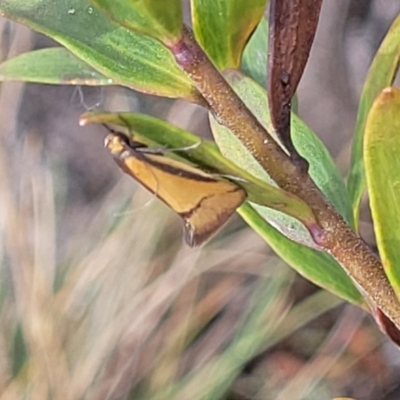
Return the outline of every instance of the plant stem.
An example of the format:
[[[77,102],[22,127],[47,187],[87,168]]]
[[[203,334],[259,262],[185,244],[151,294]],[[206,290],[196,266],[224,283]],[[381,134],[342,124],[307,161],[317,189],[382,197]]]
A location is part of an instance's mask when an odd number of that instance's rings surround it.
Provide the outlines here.
[[[200,47],[189,30],[185,28],[180,41],[169,47],[180,67],[193,81],[195,85],[207,102],[210,110],[218,121],[231,130],[260,164],[269,174],[279,187],[297,196],[308,204],[313,211],[320,226],[311,233],[316,244],[334,257],[354,281],[363,294],[374,307],[378,308],[393,321],[400,330],[400,304],[385,274],[381,263],[368,246],[343,219],[340,215],[331,205],[306,172],[296,166],[236,94]]]

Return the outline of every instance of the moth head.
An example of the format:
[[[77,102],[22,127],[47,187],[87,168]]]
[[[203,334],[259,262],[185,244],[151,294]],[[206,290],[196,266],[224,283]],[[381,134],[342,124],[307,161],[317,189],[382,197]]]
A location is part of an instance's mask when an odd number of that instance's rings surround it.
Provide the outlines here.
[[[126,152],[129,147],[129,140],[125,135],[117,133],[111,133],[106,136],[104,143],[105,148],[107,148],[113,156],[123,157],[125,152]]]

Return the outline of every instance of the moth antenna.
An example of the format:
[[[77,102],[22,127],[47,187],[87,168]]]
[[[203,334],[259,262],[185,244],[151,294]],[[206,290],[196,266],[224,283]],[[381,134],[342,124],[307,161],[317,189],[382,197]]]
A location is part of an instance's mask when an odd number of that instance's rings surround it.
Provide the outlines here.
[[[149,207],[154,201],[157,197],[155,193],[150,192],[151,196],[152,197],[143,204],[130,210],[122,211],[118,212],[114,212],[112,215],[115,217],[119,217],[123,216],[130,215],[137,213],[137,212]]]
[[[212,173],[208,173],[214,177],[218,177],[225,178],[231,181],[244,182],[248,182],[248,180],[244,178],[232,175],[226,174]]]
[[[97,88],[100,90],[99,95],[99,100],[94,103],[93,105],[88,105],[90,104],[86,103],[84,94],[81,85],[77,86],[75,86],[75,89],[72,94],[71,99],[72,103],[76,95],[78,96],[79,100],[79,105],[81,105],[84,107],[85,111],[91,111],[94,109],[98,108],[104,101],[104,87]]]
[[[187,146],[176,148],[169,148],[164,146],[157,148],[148,148],[150,147],[143,148],[139,148],[136,150],[143,153],[152,154],[165,154],[170,153],[187,151],[192,150],[200,146],[200,145],[202,141],[200,139],[199,141],[193,144]]]

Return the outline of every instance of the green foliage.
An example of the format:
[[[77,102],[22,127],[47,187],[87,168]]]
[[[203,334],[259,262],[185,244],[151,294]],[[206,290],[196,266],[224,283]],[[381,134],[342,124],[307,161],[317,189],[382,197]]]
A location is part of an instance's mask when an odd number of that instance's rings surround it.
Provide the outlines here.
[[[87,0],[56,1],[52,0],[30,0],[22,2],[18,0],[5,0],[0,2],[0,12],[7,17],[28,26],[53,38],[97,71],[111,79],[113,84],[121,85],[152,94],[169,97],[179,97],[195,102],[199,100],[199,95],[190,80],[180,71],[168,50],[158,41],[147,36],[128,30],[109,19],[98,10]],[[81,74],[81,66],[78,65],[75,74],[78,79]],[[29,74],[30,81],[34,78]],[[59,74],[62,75],[63,66]]]
[[[267,67],[268,34],[268,24],[266,19],[262,18],[256,29],[250,38],[243,52],[241,64],[241,68],[244,73],[263,87],[266,87],[267,83],[267,76],[266,78]]]
[[[154,1],[133,3],[129,1],[109,2],[105,0],[95,0],[96,4],[121,25],[131,29],[120,27],[103,16],[86,2],[74,2],[62,7],[46,0],[22,4],[14,0],[5,0],[0,7],[5,14],[55,38],[93,68],[85,71],[85,64],[61,49],[44,50],[21,56],[0,66],[3,79],[21,79],[29,81],[60,83],[80,83],[91,76],[90,84],[119,83],[149,93],[193,99],[199,98],[189,80],[177,68],[167,50],[151,38],[132,31],[152,32],[153,36],[165,42],[176,40],[180,32],[180,2],[172,1],[167,12],[161,14],[160,4]],[[196,37],[219,68],[238,67],[243,53],[242,66],[243,70],[261,83],[265,83],[266,24],[263,20],[244,52],[243,46],[263,12],[266,1],[260,1],[249,8],[247,2],[211,2],[203,1],[192,1],[192,12]],[[381,87],[393,79],[399,59],[398,20],[394,24],[379,52],[370,73],[361,103],[350,183],[351,198],[356,205],[362,185],[362,154],[360,148],[366,115],[372,100]],[[318,138],[294,115],[292,121],[293,140],[298,150],[310,163],[310,173],[316,183],[348,221],[352,221],[352,214],[342,181],[329,154]],[[264,181],[270,181],[257,163],[228,130],[212,121],[215,136],[223,153],[242,167]],[[266,94],[249,80],[230,73],[227,77],[235,89],[257,117],[271,131]],[[267,208],[255,205],[258,211],[290,238],[312,247],[314,242],[302,225],[287,217]],[[337,279],[348,284],[342,293],[337,288],[331,290],[349,300],[349,292],[355,293],[351,282],[339,272],[340,278],[325,277],[326,283]],[[323,278],[306,273],[307,277],[324,287],[328,287]],[[304,275],[304,262],[299,261],[295,263]],[[158,141],[171,144],[172,140],[164,136]],[[360,299],[357,295],[350,300],[359,303]],[[292,260],[299,260],[293,256],[286,256]],[[333,264],[332,268],[340,270],[339,266]],[[318,273],[319,268],[316,264],[313,269]],[[247,19],[240,18],[246,12]],[[56,12],[61,17],[53,18]],[[252,223],[259,227],[263,223]],[[287,250],[291,243],[287,240]],[[92,25],[95,29],[87,30]]]
[[[366,127],[366,123],[369,111],[375,99],[384,88],[391,85],[396,76],[400,62],[400,15],[393,23],[390,29],[382,42],[378,51],[375,56],[364,85],[359,105],[352,151],[351,167],[348,182],[348,188],[350,197],[353,207],[354,217],[357,224],[361,198],[366,185],[363,156],[363,139]]]
[[[28,52],[4,62],[0,66],[0,80],[5,81],[20,81],[40,83],[55,84],[88,85],[101,86],[114,84],[114,81],[96,70],[64,48],[54,48],[44,49]]]
[[[44,14],[37,3],[32,13],[26,13],[19,2],[7,0],[0,7],[10,16],[54,37],[86,62],[118,83],[150,93],[196,99],[196,93],[184,74],[177,69],[165,48],[151,38],[134,32],[153,30],[158,39],[167,41],[178,32],[175,28],[179,25],[176,20],[179,13],[175,7],[159,24],[165,27],[164,31],[157,29],[154,15],[158,14],[157,2],[142,3],[136,8],[128,1],[121,0],[122,4],[97,0],[96,3],[122,25],[132,28],[127,30],[106,19],[95,8],[89,13],[84,3],[70,5],[56,23],[48,18],[57,8],[46,0],[38,2],[48,10]],[[210,2],[202,0],[191,3],[196,37],[219,68],[238,67],[242,58],[242,69],[260,82],[265,82],[266,42],[267,25],[264,19],[244,50],[243,46],[264,11],[265,1],[258,1],[247,14],[247,19],[240,19],[245,10],[249,11],[248,2]],[[312,222],[306,211],[295,205],[292,212],[288,208],[284,214],[261,205],[273,204],[251,193],[250,198],[259,214],[249,213],[246,218],[252,220],[251,224],[294,267],[309,279],[353,303],[362,304],[361,297],[348,277],[333,259],[304,246],[315,247],[309,232],[299,220]],[[351,221],[351,211],[343,182],[328,152],[316,136],[294,115],[292,119],[293,140],[300,153],[310,162],[310,173],[317,184],[347,220]],[[256,179],[271,182],[263,170],[235,137],[225,128],[211,121],[216,140],[225,156],[237,163],[244,170],[251,172]],[[272,132],[266,95],[262,88],[232,72],[226,76],[234,88],[260,121]],[[158,134],[158,143],[173,148],[186,146],[174,140],[180,136],[164,127],[164,135],[160,129],[145,129],[153,134],[152,141]],[[122,63],[108,63],[104,58],[110,51],[110,43],[119,43],[112,49],[117,60],[122,59]],[[85,25],[93,23],[97,28],[97,32],[89,34],[83,32]],[[58,75],[61,80],[65,72],[66,66],[59,65]],[[80,77],[83,66],[76,64],[75,77]],[[31,61],[41,65],[40,52]],[[33,73],[26,71],[26,79],[34,80]],[[200,146],[201,158],[205,159],[207,152]],[[11,76],[13,68],[3,64]],[[275,227],[266,227],[264,218]],[[69,77],[73,78],[74,69],[70,67]],[[125,73],[115,78],[123,67]],[[288,205],[289,197],[281,202]],[[57,76],[55,64],[52,75]],[[73,16],[67,12],[74,8]],[[275,228],[289,238],[280,235]],[[220,168],[219,173],[228,173]],[[299,243],[293,246],[292,239]],[[242,41],[236,40],[239,35]],[[305,256],[296,257],[300,253]],[[246,207],[242,213],[246,214]]]
[[[16,328],[13,339],[13,352],[12,359],[13,363],[12,368],[12,376],[17,376],[27,361],[28,359],[28,353],[24,339],[23,330],[19,324]]]
[[[145,34],[161,41],[166,44],[174,43],[181,36],[182,22],[181,0],[115,0],[111,2],[108,0],[92,0],[92,3],[101,9],[111,18],[121,25],[129,29]]]
[[[290,240],[260,217],[263,211],[247,204],[239,208],[239,213],[248,224],[258,233],[262,236],[276,253],[299,273],[306,278],[316,284],[328,290],[338,296],[354,304],[363,306],[364,302],[363,298],[349,278],[333,258],[326,254],[312,249],[294,242]]]
[[[193,28],[196,38],[211,59],[220,70],[228,68],[238,68],[239,66],[244,47],[249,37],[260,21],[264,13],[267,0],[253,0],[250,5],[247,0],[221,1],[207,0],[191,0]]]
[[[400,233],[399,229],[400,223],[400,134],[400,90],[393,88],[387,88],[378,95],[371,107],[365,126],[364,149],[365,169],[375,232],[380,255],[387,275],[399,298],[400,298],[400,253],[398,245],[400,241]]]

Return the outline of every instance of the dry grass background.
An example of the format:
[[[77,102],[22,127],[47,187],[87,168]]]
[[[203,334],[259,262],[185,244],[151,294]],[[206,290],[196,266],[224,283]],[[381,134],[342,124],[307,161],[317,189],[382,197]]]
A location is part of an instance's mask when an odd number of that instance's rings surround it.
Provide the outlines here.
[[[263,241],[237,218],[216,238],[202,249],[190,250],[182,245],[180,223],[168,209],[122,174],[102,147],[105,132],[99,127],[78,128],[78,117],[86,108],[94,106],[109,110],[144,112],[167,119],[202,135],[209,135],[204,113],[185,103],[153,98],[118,88],[97,89],[9,83],[1,85],[0,102],[1,140],[0,157],[0,399],[70,400],[85,399],[202,399],[325,400],[341,395],[352,396],[359,400],[392,400],[400,398],[397,391],[400,359],[398,349],[383,338],[373,323],[359,311],[303,280],[277,258]],[[390,23],[400,10],[399,1],[391,0],[325,0],[320,26],[311,58],[299,90],[300,114],[324,140],[344,172],[348,165],[350,144],[360,90],[373,55]],[[1,56],[3,60],[34,48],[51,45],[50,40],[1,19]],[[364,232],[372,232],[366,218]]]

